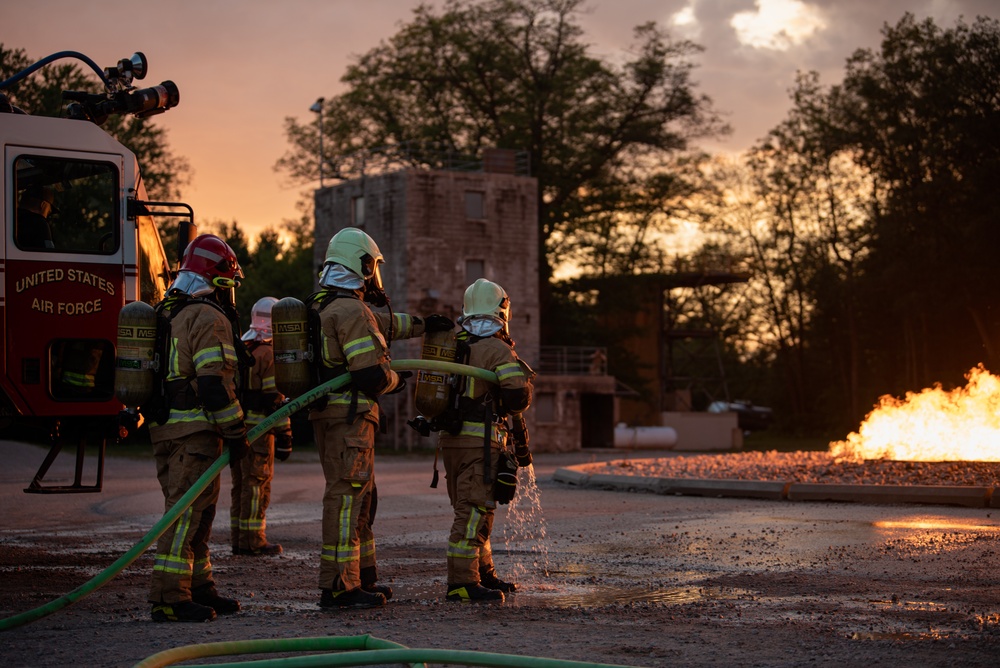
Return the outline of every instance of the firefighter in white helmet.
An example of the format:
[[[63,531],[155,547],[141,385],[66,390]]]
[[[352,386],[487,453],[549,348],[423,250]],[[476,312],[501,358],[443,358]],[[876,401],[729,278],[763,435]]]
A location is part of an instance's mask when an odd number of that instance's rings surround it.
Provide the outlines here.
[[[507,448],[508,432],[503,423],[508,416],[519,416],[531,404],[533,371],[517,356],[509,333],[510,301],[504,289],[494,282],[481,278],[469,286],[465,292],[456,362],[495,372],[499,385],[464,375],[459,390],[457,422],[451,431],[441,430],[438,435],[446,473],[448,494],[455,513],[447,549],[447,587],[446,600],[468,602],[503,602],[506,594],[516,591],[516,584],[500,580],[494,567],[490,539],[497,499],[494,491],[500,466],[501,450]],[[518,465],[525,466],[531,464],[526,442],[523,451],[518,457]]]
[[[172,508],[228,446],[232,463],[240,460],[249,450],[243,411],[236,394],[239,366],[253,364],[239,339],[238,319],[232,294],[243,274],[233,249],[217,235],[199,235],[186,248],[178,274],[156,311],[168,322],[167,331],[158,331],[158,338],[165,340],[164,390],[143,413],[151,422],[149,429],[166,510]],[[158,539],[149,596],[154,621],[202,622],[240,609],[239,601],[221,596],[216,592],[209,552],[209,542],[221,485],[217,477]]]
[[[285,461],[292,451],[291,421],[287,418],[251,444],[248,456],[232,465],[231,514],[231,541],[233,554],[251,556],[273,556],[282,554],[281,544],[267,542],[266,534],[266,512],[269,507],[275,460]],[[252,306],[250,327],[242,338],[255,361],[241,388],[241,401],[248,431],[262,422],[281,405],[285,397],[276,389],[272,339],[271,310],[277,299],[266,295]]]
[[[426,328],[452,329],[453,321],[437,314],[424,319],[400,313],[373,312],[368,305],[389,306],[381,279],[382,254],[374,240],[359,228],[343,228],[331,238],[319,280],[320,291],[310,296],[306,305],[318,313],[317,347],[322,381],[350,373],[350,383],[326,395],[323,406],[313,408],[309,414],[326,481],[322,523],[323,541],[319,577],[321,596],[319,605],[324,608],[371,607],[384,605],[392,589],[377,582],[374,535],[371,528],[374,497],[374,442],[380,419],[378,397],[402,391],[409,372],[398,373],[390,368],[389,341],[423,335]]]

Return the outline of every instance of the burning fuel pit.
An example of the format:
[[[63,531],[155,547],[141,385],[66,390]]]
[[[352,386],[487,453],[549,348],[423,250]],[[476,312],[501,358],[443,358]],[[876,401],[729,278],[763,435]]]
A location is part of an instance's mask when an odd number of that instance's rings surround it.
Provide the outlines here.
[[[822,501],[857,501],[869,503],[920,503],[1000,508],[1000,383],[1000,379],[979,366],[966,373],[967,385],[946,392],[939,384],[901,398],[884,395],[859,428],[844,440],[831,443],[829,452],[750,452],[733,454],[678,456],[663,459],[617,460],[556,471],[555,480],[577,485],[640,490],[663,493]]]

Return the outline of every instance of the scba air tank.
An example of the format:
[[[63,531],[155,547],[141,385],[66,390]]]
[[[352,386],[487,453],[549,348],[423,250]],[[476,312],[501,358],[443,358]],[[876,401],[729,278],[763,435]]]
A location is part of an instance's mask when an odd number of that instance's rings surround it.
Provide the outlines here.
[[[277,390],[289,398],[295,398],[315,387],[312,365],[313,356],[309,340],[307,308],[303,302],[293,297],[285,297],[274,304],[271,311],[275,380]]]
[[[418,370],[414,399],[416,409],[422,416],[431,419],[441,415],[448,407],[451,383],[451,375],[439,370]],[[456,338],[454,330],[448,330],[424,334],[421,359],[427,361],[456,362]]]
[[[156,340],[157,315],[153,307],[141,301],[135,301],[124,306],[119,314],[114,386],[117,398],[128,408],[137,408],[146,404],[152,396],[154,388],[156,364],[155,346]]]

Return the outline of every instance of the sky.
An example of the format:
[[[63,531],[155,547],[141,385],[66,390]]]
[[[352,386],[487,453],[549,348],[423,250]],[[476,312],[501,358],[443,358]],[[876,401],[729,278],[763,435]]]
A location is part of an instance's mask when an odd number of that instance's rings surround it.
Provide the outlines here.
[[[309,109],[319,97],[330,98],[346,90],[339,80],[354,59],[395,34],[411,18],[419,0],[172,0],[131,4],[108,0],[32,0],[28,2],[4,2],[0,8],[0,41],[6,49],[22,48],[33,62],[60,51],[78,51],[105,68],[141,50],[149,62],[149,75],[137,84],[143,87],[173,80],[180,92],[180,105],[154,119],[165,131],[172,151],[188,160],[192,172],[181,198],[195,210],[196,223],[235,222],[252,238],[268,227],[281,231],[284,221],[301,217],[297,205],[319,184],[293,184],[273,166],[289,148],[283,129],[287,116],[307,123],[317,118]],[[708,151],[734,153],[745,150],[785,118],[790,106],[789,95],[797,71],[817,71],[824,86],[840,83],[847,58],[858,48],[878,49],[884,24],[894,25],[908,10],[920,19],[931,17],[942,28],[951,28],[960,16],[969,24],[978,16],[1000,17],[997,0],[589,0],[579,21],[593,55],[614,61],[633,43],[633,27],[651,21],[703,46],[694,75],[698,91],[710,97],[734,131],[726,139],[700,144]]]

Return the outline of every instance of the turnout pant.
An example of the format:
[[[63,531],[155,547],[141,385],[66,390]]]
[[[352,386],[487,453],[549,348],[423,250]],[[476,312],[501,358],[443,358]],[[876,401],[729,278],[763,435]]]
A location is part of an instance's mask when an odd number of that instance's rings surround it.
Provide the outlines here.
[[[483,481],[484,465],[483,447],[446,447],[442,449],[448,492],[454,514],[447,550],[448,585],[480,583],[480,569],[488,570],[493,567],[493,562],[490,539],[494,517],[493,481],[497,468],[499,453],[495,447],[491,449],[491,481]]]
[[[266,544],[266,512],[269,506],[274,468],[274,435],[269,432],[251,444],[250,452],[242,459],[230,465],[232,479],[231,502],[231,542],[233,550],[258,550]]]
[[[319,588],[337,591],[348,590],[360,587],[360,571],[363,547],[374,565],[374,537],[371,531],[369,514],[374,474],[374,442],[376,425],[364,416],[359,416],[352,425],[341,419],[318,419],[313,421],[314,434],[326,482],[323,500],[322,529],[322,546],[319,579]]]
[[[191,589],[213,582],[208,545],[220,490],[220,482],[217,476],[158,540],[149,595],[150,603],[174,603],[191,600]],[[165,500],[165,512],[170,510],[222,453],[222,438],[214,432],[202,431],[176,439],[154,442],[154,452],[158,478]]]

